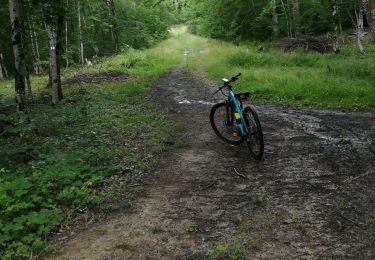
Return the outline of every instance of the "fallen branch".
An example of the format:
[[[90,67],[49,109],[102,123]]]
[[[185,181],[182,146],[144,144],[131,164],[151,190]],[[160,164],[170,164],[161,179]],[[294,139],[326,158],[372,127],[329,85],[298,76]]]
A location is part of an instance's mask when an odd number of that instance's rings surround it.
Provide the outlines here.
[[[235,174],[244,179],[248,179],[248,177],[240,173],[235,169],[237,168],[233,168]]]

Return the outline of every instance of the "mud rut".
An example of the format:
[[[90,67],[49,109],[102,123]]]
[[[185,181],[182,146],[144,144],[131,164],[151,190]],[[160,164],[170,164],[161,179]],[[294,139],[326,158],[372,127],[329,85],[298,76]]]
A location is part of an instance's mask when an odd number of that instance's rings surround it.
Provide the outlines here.
[[[374,146],[375,116],[373,111],[368,113],[285,108],[268,105],[256,106],[264,131],[266,147],[264,160],[258,163],[249,157],[245,146],[231,146],[219,140],[210,128],[208,117],[211,104],[220,100],[219,96],[212,98],[213,89],[201,78],[188,72],[184,67],[186,57],[200,53],[192,51],[186,51],[181,65],[162,78],[153,89],[150,99],[158,106],[167,109],[172,117],[186,124],[183,136],[186,146],[166,153],[152,175],[146,180],[145,195],[137,200],[131,211],[117,216],[106,222],[95,226],[79,234],[64,244],[59,255],[50,256],[55,259],[201,259],[219,242],[229,244],[234,241],[244,241],[249,253],[248,258],[278,259],[283,258],[374,258],[375,252],[373,241],[375,237],[375,161]]]

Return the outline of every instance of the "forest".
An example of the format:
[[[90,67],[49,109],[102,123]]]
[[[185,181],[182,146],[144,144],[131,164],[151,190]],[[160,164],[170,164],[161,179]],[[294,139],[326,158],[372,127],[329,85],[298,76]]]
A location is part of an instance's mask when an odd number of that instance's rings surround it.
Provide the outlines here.
[[[75,225],[84,225],[93,216],[115,211],[120,207],[130,207],[140,190],[129,184],[132,178],[152,172],[165,150],[178,148],[182,141],[171,141],[174,132],[181,132],[184,127],[165,112],[154,107],[149,101],[153,83],[180,64],[183,52],[190,49],[206,50],[201,58],[191,58],[186,65],[189,71],[196,71],[204,67],[204,76],[214,82],[239,70],[244,72],[244,82],[239,83],[240,90],[251,90],[256,103],[298,107],[366,110],[375,109],[375,0],[123,0],[4,0],[0,7],[0,256],[5,259],[34,258],[54,250],[50,245],[55,236]],[[251,89],[245,82],[253,82]]]

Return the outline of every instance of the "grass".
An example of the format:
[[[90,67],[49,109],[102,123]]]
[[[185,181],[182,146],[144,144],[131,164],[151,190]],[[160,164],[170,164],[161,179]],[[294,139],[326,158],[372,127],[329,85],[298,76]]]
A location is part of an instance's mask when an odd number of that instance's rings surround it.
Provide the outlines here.
[[[308,53],[301,51],[290,53],[285,53],[277,49],[268,43],[244,43],[238,46],[226,42],[208,39],[187,34],[183,36],[194,47],[206,48],[203,57],[193,56],[189,57],[188,65],[193,71],[202,67],[208,78],[219,84],[221,78],[233,75],[240,71],[243,75],[235,85],[235,91],[250,91],[253,95],[254,100],[258,103],[271,103],[283,105],[302,107],[362,109],[370,109],[375,107],[375,45],[369,42],[365,45],[367,52],[365,56],[360,56],[353,43],[343,45],[340,54],[330,54]],[[257,51],[260,45],[267,46],[264,52]]]
[[[6,259],[36,255],[45,248],[46,234],[70,224],[79,214],[84,215],[92,209],[112,209],[110,205],[114,204],[126,207],[131,204],[129,194],[138,192],[127,186],[128,181],[134,176],[148,173],[171,141],[173,131],[178,130],[180,126],[168,119],[163,111],[154,109],[145,98],[154,80],[180,62],[182,50],[181,41],[176,37],[172,37],[154,48],[141,51],[131,51],[103,60],[94,66],[81,69],[78,73],[91,71],[117,71],[129,73],[129,79],[120,83],[111,83],[103,85],[81,85],[71,86],[64,89],[65,99],[55,107],[50,104],[50,90],[45,88],[47,80],[46,76],[32,77],[35,102],[28,107],[32,126],[8,125],[4,127],[4,135],[0,140],[0,258]],[[9,80],[0,82],[0,109],[8,115],[2,114],[0,121],[9,123],[14,119],[13,82]],[[74,68],[64,73],[64,79],[77,73]]]

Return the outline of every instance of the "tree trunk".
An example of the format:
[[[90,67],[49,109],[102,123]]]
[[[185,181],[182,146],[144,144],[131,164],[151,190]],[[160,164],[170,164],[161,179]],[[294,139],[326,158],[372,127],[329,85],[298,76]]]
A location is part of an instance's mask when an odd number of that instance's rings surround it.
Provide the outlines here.
[[[334,52],[338,52],[339,50],[339,26],[338,13],[338,9],[337,2],[336,0],[332,0],[332,14],[334,25],[334,31],[333,48]]]
[[[293,19],[294,29],[295,37],[299,37],[301,35],[300,30],[300,9],[299,0],[294,0],[293,5],[293,10],[292,8],[293,14]]]
[[[30,74],[28,66],[26,66],[26,78],[27,94],[27,98],[29,102],[33,102],[32,85],[31,86]]]
[[[9,77],[8,76],[8,75],[4,60],[3,55],[4,54],[0,53],[0,65],[1,69],[0,73],[1,73],[3,78]]]
[[[375,43],[375,2],[372,0],[361,0],[361,4],[362,8],[363,9],[366,16],[367,21],[369,25],[370,30],[372,35],[373,40]]]
[[[357,46],[359,50],[361,55],[365,54],[365,51],[362,43],[363,25],[363,10],[360,6],[360,10],[359,13],[355,12],[356,16],[357,24],[357,28],[356,32],[357,36]]]
[[[78,0],[77,7],[78,25],[78,39],[79,43],[80,57],[80,61],[82,66],[83,66],[85,61],[84,58],[84,48],[82,34],[82,29],[81,16],[80,5],[80,1]]]
[[[69,65],[68,50],[68,22],[67,18],[68,16],[66,13],[65,22],[65,60],[66,64],[65,65],[65,69],[68,69]],[[69,6],[69,0],[67,0],[67,6]]]
[[[2,63],[0,61],[0,80],[4,79],[3,71],[2,67]],[[1,53],[0,55],[2,55]]]
[[[15,69],[14,73],[15,79],[15,93],[16,105],[17,111],[19,115],[19,119],[20,123],[26,123],[29,121],[25,104],[25,76],[26,72],[25,59],[25,55],[24,51],[22,47],[22,38],[21,24],[18,1],[16,0],[9,0],[9,4],[10,18],[12,29],[12,40],[13,50],[15,61]]]
[[[284,0],[281,0],[281,2],[283,9],[286,21],[286,25],[288,32],[288,38],[291,38],[292,36],[291,22],[290,22],[287,12],[285,5],[283,1]]]
[[[48,35],[49,46],[50,66],[50,75],[52,87],[52,103],[56,104],[63,98],[61,85],[60,68],[60,58],[61,50],[60,52],[61,44],[61,35],[63,20],[59,14],[56,22],[53,21],[54,16],[52,14],[52,6],[49,0],[44,0],[43,8],[45,15],[45,23]]]
[[[278,37],[279,32],[278,23],[278,18],[277,9],[276,0],[272,0],[271,2],[272,6],[272,21],[273,31],[273,35],[274,37]]]
[[[37,61],[38,74],[42,74],[44,72],[43,70],[43,66],[41,65],[40,58],[39,46],[37,34],[35,28],[35,24],[31,17],[31,23],[33,35],[35,46],[36,55]]]
[[[114,46],[115,52],[118,52],[119,46],[118,34],[117,29],[117,21],[116,9],[115,5],[114,0],[109,0],[110,10],[111,8],[112,22],[112,33],[114,41]]]

